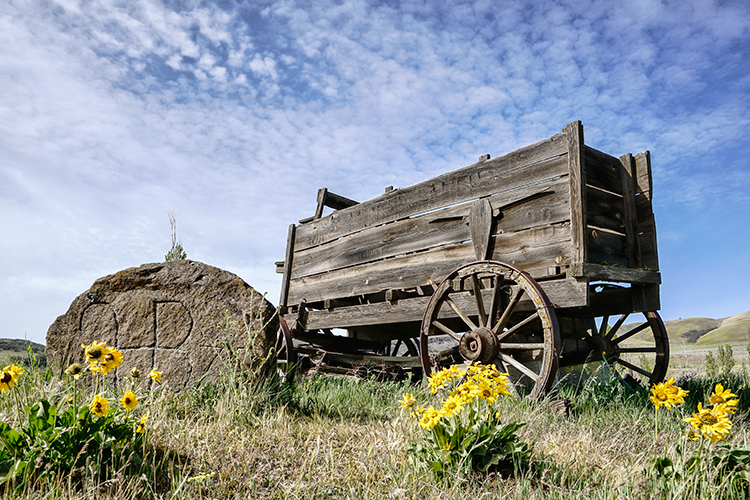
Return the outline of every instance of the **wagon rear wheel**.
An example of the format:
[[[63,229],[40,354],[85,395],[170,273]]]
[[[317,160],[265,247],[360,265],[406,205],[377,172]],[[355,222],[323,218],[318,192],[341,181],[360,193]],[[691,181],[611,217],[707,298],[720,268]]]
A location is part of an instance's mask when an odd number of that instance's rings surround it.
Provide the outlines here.
[[[601,362],[606,359],[607,365],[617,366],[624,370],[628,379],[648,386],[663,381],[666,376],[669,360],[669,345],[667,331],[662,319],[656,311],[634,313],[626,313],[621,315],[597,317],[579,320],[578,332],[582,330],[586,340],[595,347],[588,357],[587,362]],[[566,320],[563,324],[570,324]]]
[[[517,390],[535,397],[543,396],[551,387],[556,373],[558,352],[560,347],[560,332],[554,310],[540,286],[526,273],[508,264],[492,261],[480,261],[462,267],[451,273],[439,286],[430,299],[422,323],[420,339],[420,354],[425,375],[453,364],[494,363],[502,370],[508,373]]]
[[[295,351],[291,332],[285,320],[279,316],[279,329],[278,327],[274,349],[277,363],[277,367],[280,373],[284,377],[291,372],[297,362],[297,356]]]

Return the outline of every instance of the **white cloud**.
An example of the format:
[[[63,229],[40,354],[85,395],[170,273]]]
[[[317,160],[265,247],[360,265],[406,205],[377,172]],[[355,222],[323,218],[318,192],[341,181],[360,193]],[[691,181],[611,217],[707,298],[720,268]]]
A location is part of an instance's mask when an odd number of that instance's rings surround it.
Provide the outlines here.
[[[273,2],[260,13],[254,5],[182,7],[179,12],[157,1],[126,2],[94,0],[84,4],[70,0],[53,9],[14,0],[0,7],[0,189],[1,247],[0,291],[38,297],[47,288],[55,301],[34,327],[36,336],[73,299],[50,289],[68,281],[79,293],[99,275],[163,257],[168,245],[167,204],[180,211],[179,228],[189,256],[233,270],[257,287],[277,284],[272,263],[282,257],[288,223],[312,214],[316,189],[323,186],[357,200],[379,195],[386,185],[404,186],[470,163],[485,152],[496,156],[556,133],[569,121],[583,119],[588,144],[616,155],[652,149],[658,207],[668,241],[691,241],[680,216],[702,209],[720,217],[730,203],[748,209],[750,181],[740,145],[750,130],[750,75],[747,68],[748,10],[742,3],[576,2],[549,4],[485,1],[442,6],[427,2],[401,2],[397,8],[369,2]],[[14,336],[28,316],[16,316],[17,309],[0,309],[0,319]],[[732,145],[738,156],[722,156]]]
[[[276,72],[276,62],[271,58],[267,56],[263,57],[259,54],[255,54],[255,57],[250,61],[248,65],[251,70],[257,74],[263,76],[267,76],[275,80],[279,77]]]

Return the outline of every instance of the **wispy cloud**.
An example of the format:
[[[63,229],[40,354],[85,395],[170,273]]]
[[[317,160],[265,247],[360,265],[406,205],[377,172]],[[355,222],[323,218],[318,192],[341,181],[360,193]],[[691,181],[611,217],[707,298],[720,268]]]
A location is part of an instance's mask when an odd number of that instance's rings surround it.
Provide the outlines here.
[[[682,218],[700,212],[720,215],[748,205],[747,146],[742,146],[750,128],[749,9],[743,2],[670,1],[466,2],[442,5],[431,2],[277,2],[224,4],[197,2],[39,0],[30,3],[11,0],[0,6],[0,228],[5,237],[0,242],[0,294],[38,297],[42,289],[24,283],[64,282],[81,292],[100,274],[162,258],[168,246],[167,204],[180,211],[179,227],[189,256],[239,272],[251,284],[274,295],[278,285],[272,262],[282,257],[287,224],[312,213],[316,188],[324,186],[358,200],[376,196],[388,185],[404,186],[472,162],[482,153],[501,154],[558,132],[568,121],[583,120],[588,144],[614,154],[653,150],[657,207],[678,242],[690,237]],[[37,338],[73,297],[56,297],[32,327]],[[0,316],[12,337],[29,315],[0,305]],[[662,251],[685,251],[668,243]]]

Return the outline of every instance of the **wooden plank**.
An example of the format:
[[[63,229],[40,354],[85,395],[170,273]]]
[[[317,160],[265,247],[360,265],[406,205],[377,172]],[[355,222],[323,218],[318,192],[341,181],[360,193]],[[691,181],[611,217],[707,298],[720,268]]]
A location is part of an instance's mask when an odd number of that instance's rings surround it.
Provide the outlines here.
[[[295,232],[296,228],[295,224],[291,224],[288,229],[288,233],[285,260],[283,272],[279,306],[283,309],[287,306],[288,291],[290,282],[293,263]]]
[[[487,259],[488,255],[490,239],[492,235],[493,217],[493,211],[491,203],[485,198],[474,201],[471,207],[469,218],[469,226],[471,234],[471,240],[474,247],[476,260],[483,260]]]
[[[354,206],[340,210],[320,219],[300,226],[297,232],[296,248],[303,249],[337,239],[354,231],[375,226],[466,201],[490,195],[501,190],[510,190],[567,173],[559,169],[559,163],[551,160],[566,153],[564,136],[559,134],[548,139],[520,149],[506,155],[464,167],[416,184],[390,192]]]
[[[623,194],[622,178],[620,161],[616,158],[585,145],[586,177],[586,183],[617,194]]]
[[[425,251],[306,277],[291,279],[288,302],[294,305],[304,298],[309,303],[329,298],[340,298],[380,292],[389,289],[400,289],[438,283],[453,270],[475,260],[473,245],[468,242],[460,244],[436,248]],[[511,263],[523,269],[541,269],[569,264],[570,257],[570,225],[566,222],[558,224],[541,226],[521,231],[499,234],[493,237],[491,259]]]
[[[308,311],[305,329],[312,330],[339,328],[343,329],[374,325],[392,325],[410,322],[421,322],[428,304],[430,297],[417,297],[398,301],[394,303],[388,302],[344,307],[331,310],[314,310]],[[583,307],[588,305],[588,282],[571,279],[556,279],[539,283],[550,301],[555,308]],[[457,305],[467,311],[473,311],[476,306],[473,298],[469,293],[452,295]],[[517,307],[518,311],[531,310],[534,306],[526,296]],[[457,317],[450,308],[444,307],[445,313],[441,310],[441,318]],[[491,299],[490,290],[483,292],[485,303],[489,304]],[[294,320],[294,315],[289,315],[289,321]],[[392,338],[396,338],[400,335],[396,334]]]
[[[639,235],[639,244],[641,252],[641,263],[642,267],[658,271],[659,267],[657,247],[656,230],[654,216],[650,215],[645,221],[639,221],[639,230],[641,231]]]
[[[629,260],[627,256],[627,245],[625,235],[605,231],[600,229],[587,228],[587,242],[589,262],[597,264],[629,267]]]
[[[623,202],[622,196],[592,187],[586,186],[586,194],[587,226],[593,226],[620,232],[625,233],[625,220]]]
[[[327,352],[326,357],[326,363],[330,365],[352,367],[350,368],[361,367],[381,367],[385,368],[394,367],[400,367],[404,369],[421,367],[421,358],[418,356],[406,356],[402,357],[384,356],[360,354],[348,354],[331,352]]]
[[[651,201],[653,196],[652,190],[653,190],[652,176],[649,151],[644,151],[635,156],[635,177],[636,193],[644,194],[649,201]]]
[[[635,186],[633,177],[634,165],[634,161],[632,155],[628,153],[620,158],[622,169],[623,202],[624,212],[624,222],[626,238],[627,252],[629,263],[629,267],[634,268],[641,267],[641,257],[639,244],[637,208],[635,201]]]
[[[636,207],[638,219],[639,245],[640,249],[642,266],[655,270],[659,270],[657,240],[656,229],[652,206],[653,191],[650,158],[650,151],[644,151],[636,156],[634,161],[636,192]]]
[[[423,251],[436,247],[463,243],[471,238],[470,229],[467,224],[471,203],[466,204],[361,231],[317,247],[309,248],[295,253],[292,275],[294,279],[364,264],[413,252]],[[493,232],[509,232],[566,221],[569,216],[568,199],[568,175],[541,184],[522,188],[508,193],[502,193],[489,198],[493,211],[498,212]],[[493,246],[490,240],[488,248]]]
[[[571,235],[571,265],[568,277],[579,276],[583,263],[587,262],[586,227],[586,200],[584,190],[586,179],[586,166],[584,160],[584,144],[583,127],[580,120],[567,125],[564,130],[568,148],[568,161],[570,180],[570,205]]]
[[[584,267],[584,273],[590,280],[619,282],[626,283],[634,283],[657,284],[661,284],[661,276],[659,272],[646,269],[633,269],[625,267],[587,263]]]

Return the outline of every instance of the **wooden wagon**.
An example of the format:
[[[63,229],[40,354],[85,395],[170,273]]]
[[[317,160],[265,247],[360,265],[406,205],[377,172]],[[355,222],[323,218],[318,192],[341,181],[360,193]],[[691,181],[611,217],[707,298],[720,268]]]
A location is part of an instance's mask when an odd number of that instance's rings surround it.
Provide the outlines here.
[[[538,397],[549,391],[559,367],[605,360],[621,366],[627,377],[649,383],[660,381],[666,374],[669,355],[667,332],[659,316],[659,276],[649,152],[615,158],[585,145],[581,122],[573,122],[555,136],[496,158],[485,155],[476,163],[401,189],[386,188],[384,195],[359,203],[320,189],[315,216],[289,227],[285,261],[277,263],[277,272],[283,274],[277,347],[279,363],[286,366],[302,363],[331,371],[355,369],[420,377],[446,365],[475,362],[494,363],[509,373],[518,390]],[[326,205],[334,210],[323,217]]]

